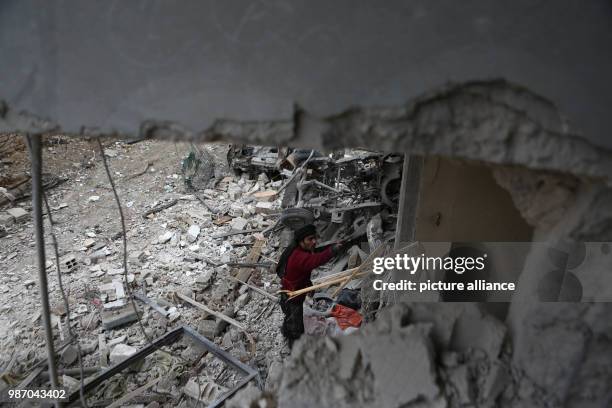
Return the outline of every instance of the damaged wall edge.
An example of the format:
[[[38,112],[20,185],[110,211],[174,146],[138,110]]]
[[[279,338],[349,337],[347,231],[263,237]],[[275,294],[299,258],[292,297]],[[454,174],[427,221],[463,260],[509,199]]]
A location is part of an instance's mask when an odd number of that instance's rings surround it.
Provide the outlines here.
[[[612,151],[590,143],[568,124],[553,103],[521,86],[500,79],[449,84],[416,98],[403,106],[373,107],[354,107],[335,115],[319,118],[296,106],[293,120],[275,120],[247,121],[220,119],[201,132],[195,132],[175,122],[162,120],[148,120],[142,123],[137,138],[144,139],[152,138],[169,141],[191,141],[204,142],[225,141],[261,145],[287,145],[328,150],[340,147],[359,147],[392,152],[407,152],[418,155],[437,155],[505,165],[517,165],[535,169],[567,173],[612,182]],[[60,127],[52,122],[21,112],[14,112],[4,102],[0,111],[0,132],[58,132]],[[104,136],[131,137],[135,136],[113,130],[82,127],[80,136]]]

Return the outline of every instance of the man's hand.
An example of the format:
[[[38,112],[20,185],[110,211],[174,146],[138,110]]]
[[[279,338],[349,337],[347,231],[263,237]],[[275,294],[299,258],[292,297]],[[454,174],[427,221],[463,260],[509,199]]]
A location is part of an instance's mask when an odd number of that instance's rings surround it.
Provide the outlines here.
[[[342,252],[346,249],[346,242],[341,240],[342,241],[337,241],[336,243],[332,244],[332,250],[335,255],[337,255]]]

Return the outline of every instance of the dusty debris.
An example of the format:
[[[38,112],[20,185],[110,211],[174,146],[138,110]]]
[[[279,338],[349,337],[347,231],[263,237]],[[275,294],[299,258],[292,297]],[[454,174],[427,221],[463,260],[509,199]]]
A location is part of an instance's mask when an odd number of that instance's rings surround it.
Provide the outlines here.
[[[105,329],[111,329],[136,321],[138,317],[136,312],[131,304],[127,304],[115,310],[103,311],[102,314],[102,324]]]
[[[110,364],[114,365],[124,360],[133,355],[137,352],[137,348],[124,344],[115,344],[112,349],[109,356]]]

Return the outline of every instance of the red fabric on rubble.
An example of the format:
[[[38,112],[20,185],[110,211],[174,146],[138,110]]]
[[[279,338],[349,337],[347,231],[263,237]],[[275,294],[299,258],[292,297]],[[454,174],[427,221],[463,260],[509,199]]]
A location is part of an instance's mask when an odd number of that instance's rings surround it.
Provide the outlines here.
[[[339,327],[343,330],[349,327],[360,327],[362,320],[362,315],[355,310],[348,307],[342,305],[336,304],[333,308],[331,312],[331,316],[335,318],[337,322]]]

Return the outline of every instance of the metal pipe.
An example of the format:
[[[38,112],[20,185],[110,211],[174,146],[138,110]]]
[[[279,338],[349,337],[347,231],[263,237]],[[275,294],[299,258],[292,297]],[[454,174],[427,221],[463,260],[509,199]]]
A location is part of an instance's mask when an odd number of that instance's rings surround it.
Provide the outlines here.
[[[32,198],[33,218],[37,251],[37,257],[39,277],[39,289],[41,301],[43,326],[45,330],[49,374],[52,389],[59,389],[55,356],[48,291],[48,286],[45,259],[44,230],[43,222],[42,199],[43,188],[42,184],[42,166],[41,143],[41,135],[27,135],[30,149],[32,188]],[[56,406],[60,405],[56,402]]]

